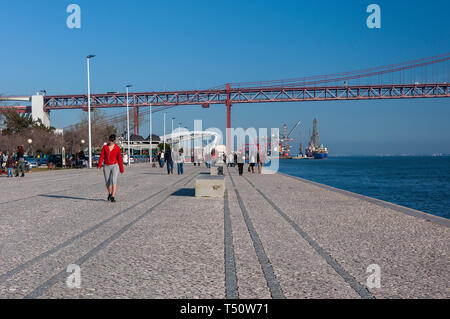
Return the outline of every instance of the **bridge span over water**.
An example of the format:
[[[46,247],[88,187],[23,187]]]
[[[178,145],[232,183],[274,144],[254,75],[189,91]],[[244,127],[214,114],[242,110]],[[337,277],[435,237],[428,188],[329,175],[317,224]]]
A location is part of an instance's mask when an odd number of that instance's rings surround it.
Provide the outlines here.
[[[152,113],[176,106],[191,105],[197,105],[207,108],[215,104],[224,104],[227,109],[227,127],[231,129],[231,105],[252,103],[287,102],[368,100],[435,98],[450,98],[450,52],[441,55],[395,64],[361,70],[317,76],[270,81],[231,83],[205,90],[130,92],[129,94],[116,92],[91,94],[91,109],[122,108],[130,105],[134,112],[135,134],[139,134],[139,121],[140,109],[152,106]],[[81,109],[87,111],[89,97],[85,94],[53,95],[36,95],[32,96],[8,97],[0,97],[0,101],[7,102],[14,101],[29,102],[32,106],[11,106],[18,112],[31,112],[34,119],[41,119],[44,124],[50,125],[49,111],[54,110]]]

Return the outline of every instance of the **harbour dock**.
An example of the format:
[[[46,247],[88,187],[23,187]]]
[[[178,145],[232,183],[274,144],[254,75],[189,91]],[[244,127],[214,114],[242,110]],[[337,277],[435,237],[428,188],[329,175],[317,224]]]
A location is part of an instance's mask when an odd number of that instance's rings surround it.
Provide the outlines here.
[[[165,169],[151,168],[149,164],[135,164],[119,177],[117,203],[106,202],[103,175],[96,170],[68,170],[29,174],[25,178],[1,179],[4,191],[0,195],[0,298],[299,298],[450,298],[450,220],[283,174],[253,175],[244,170],[244,176],[239,176],[236,168],[225,169],[225,198],[195,198],[195,178],[208,173],[207,169],[186,165],[184,176],[168,175]],[[80,266],[81,283],[79,288],[67,287],[68,265]],[[367,271],[370,265],[378,265],[380,270],[380,288],[368,287],[367,280],[371,273]]]

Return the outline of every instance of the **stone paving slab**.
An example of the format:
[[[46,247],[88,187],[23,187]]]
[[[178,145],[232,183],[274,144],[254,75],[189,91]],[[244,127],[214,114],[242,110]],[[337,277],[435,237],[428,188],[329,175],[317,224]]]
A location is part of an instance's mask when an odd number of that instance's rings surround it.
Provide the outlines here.
[[[267,255],[271,262],[277,279],[280,283],[286,298],[359,298],[358,294],[328,265],[324,259],[315,252],[313,248],[290,227],[274,209],[242,178],[233,173],[236,186],[248,211],[254,225],[260,237]]]
[[[270,292],[256,254],[255,250],[245,223],[235,194],[230,179],[226,177],[226,186],[228,194],[228,199],[230,211],[233,236],[233,242],[238,283],[237,282],[239,297],[244,299],[267,298],[271,297]]]
[[[381,205],[320,187],[294,178],[277,174],[275,175],[248,175],[248,179],[269,198],[297,224],[328,252],[353,276],[364,286],[367,279],[367,267],[372,264],[378,264],[381,268],[381,288],[368,289],[376,298],[450,298],[450,275],[448,271],[450,267],[450,228],[439,224],[430,222]]]
[[[148,164],[131,165],[119,179],[118,203],[106,203],[102,172],[95,170],[74,170],[33,173],[22,179],[0,179],[5,192],[0,193],[0,298],[224,298],[228,297],[255,298],[449,298],[449,227],[430,219],[405,214],[401,209],[316,185],[310,182],[280,174],[262,175],[244,173],[244,177],[239,177],[235,168],[226,170],[226,198],[195,198],[195,177],[208,172],[204,169],[187,164],[184,176],[168,175],[164,169],[150,168]],[[67,265],[80,264],[82,277],[81,289],[69,289],[66,285]],[[366,288],[367,266],[375,263],[381,266],[381,288]]]

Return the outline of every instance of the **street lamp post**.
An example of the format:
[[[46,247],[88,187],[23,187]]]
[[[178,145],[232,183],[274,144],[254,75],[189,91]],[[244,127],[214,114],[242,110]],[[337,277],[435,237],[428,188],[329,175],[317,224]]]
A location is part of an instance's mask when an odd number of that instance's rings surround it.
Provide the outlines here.
[[[31,154],[29,154],[31,157],[32,153],[31,155],[32,151],[31,146],[32,142],[33,142],[31,138],[27,140],[27,141],[29,145],[28,152]]]
[[[181,138],[182,140],[181,135],[181,124],[182,126],[181,121],[178,125],[178,130],[179,134],[178,139],[178,147],[181,147]]]
[[[128,159],[127,166],[129,166],[131,162],[130,143],[130,128],[129,109],[129,88],[133,86],[131,85],[127,85],[126,88],[126,101],[127,119],[127,134],[128,152]]]
[[[166,114],[168,113],[164,112],[164,124],[163,122],[164,130],[164,135],[163,133],[164,139],[163,141],[164,145],[164,153],[166,153]]]
[[[176,118],[172,117],[171,120],[172,120],[171,123],[172,132],[171,135],[171,148],[173,148],[174,140],[173,142],[174,138],[174,119]]]
[[[86,59],[87,59],[87,70],[88,90],[88,133],[89,153],[89,168],[92,168],[92,148],[91,127],[91,109],[90,88],[90,59],[95,57],[95,55],[88,55]]]
[[[150,103],[150,129],[149,127],[150,135],[150,149],[149,153],[150,157],[150,163],[153,164],[152,153],[152,106]]]

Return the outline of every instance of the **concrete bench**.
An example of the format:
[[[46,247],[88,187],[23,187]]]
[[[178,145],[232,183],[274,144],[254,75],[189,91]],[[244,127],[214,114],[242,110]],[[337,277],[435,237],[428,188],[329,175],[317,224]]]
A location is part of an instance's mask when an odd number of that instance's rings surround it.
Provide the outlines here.
[[[224,176],[201,176],[196,179],[195,192],[195,197],[224,197],[225,187],[225,180]]]

